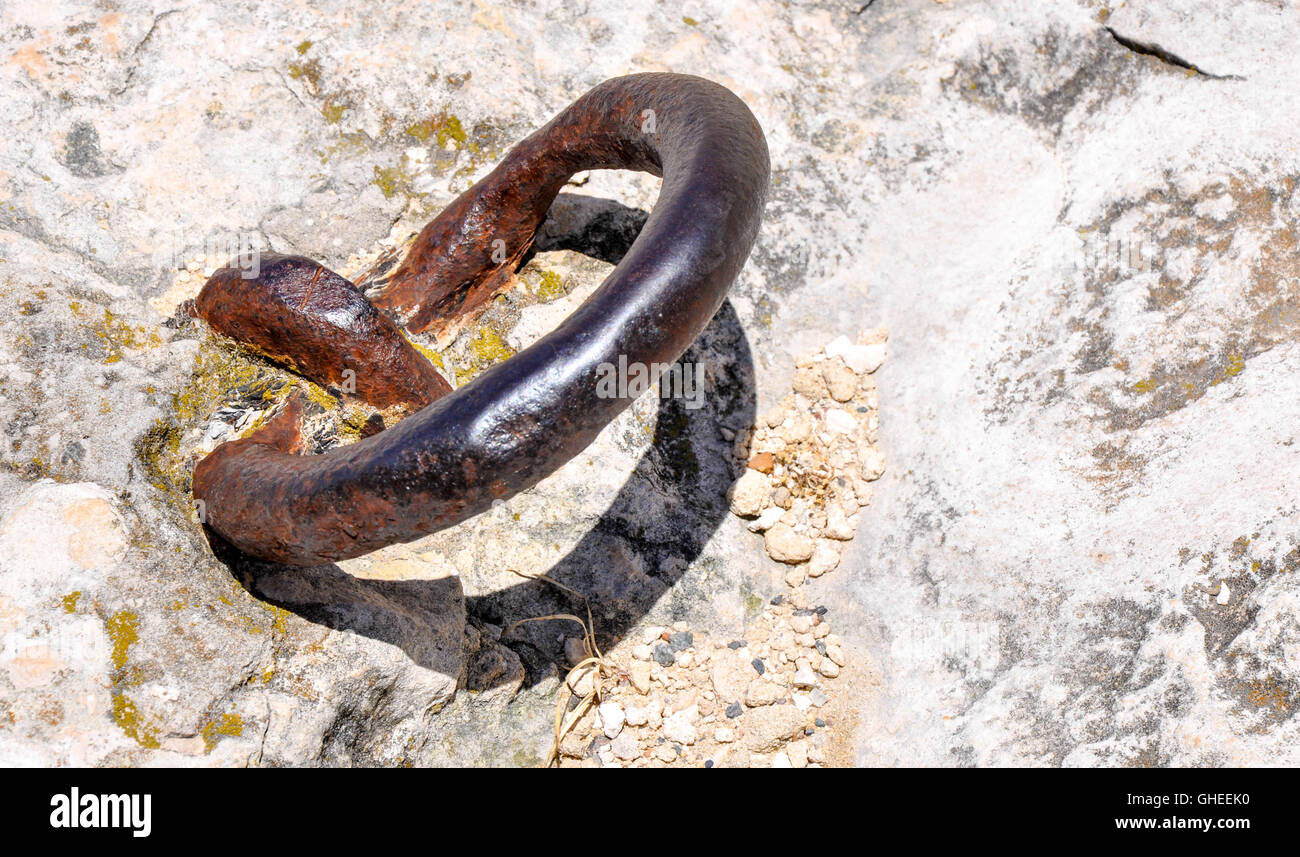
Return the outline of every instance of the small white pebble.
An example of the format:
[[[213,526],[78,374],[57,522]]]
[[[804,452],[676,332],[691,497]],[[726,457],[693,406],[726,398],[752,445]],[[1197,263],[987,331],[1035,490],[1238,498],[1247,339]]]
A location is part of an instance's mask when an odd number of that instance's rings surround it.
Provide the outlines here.
[[[803,664],[795,673],[793,679],[794,686],[798,688],[811,688],[816,685],[817,679],[810,666],[807,662],[803,662]]]
[[[604,702],[598,708],[598,714],[601,724],[603,733],[610,739],[616,738],[622,730],[625,720],[625,715],[621,706],[614,702]]]

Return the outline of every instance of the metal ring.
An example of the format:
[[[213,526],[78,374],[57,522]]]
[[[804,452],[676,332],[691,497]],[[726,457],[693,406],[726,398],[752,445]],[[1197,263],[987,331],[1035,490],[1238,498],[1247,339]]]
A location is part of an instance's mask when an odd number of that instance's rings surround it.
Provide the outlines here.
[[[512,150],[498,166],[430,223],[372,301],[413,330],[436,332],[487,302],[508,280],[558,192],[575,172],[590,169],[638,169],[664,177],[659,199],[634,244],[594,294],[554,331],[453,393],[410,383],[416,368],[355,285],[302,257],[274,257],[258,278],[242,286],[270,297],[231,313],[234,279],[228,271],[214,275],[197,302],[199,314],[223,331],[308,374],[335,372],[346,354],[366,362],[367,349],[390,349],[373,360],[375,388],[359,395],[381,396],[421,410],[388,429],[349,446],[312,456],[294,454],[298,408],[292,402],[278,418],[253,436],[221,445],[195,467],[192,494],[203,502],[207,526],[248,555],[294,565],[324,564],[423,536],[467,519],[541,480],[583,450],[632,400],[600,395],[600,366],[619,363],[670,364],[679,358],[717,311],[757,237],[769,176],[768,149],[759,125],[744,103],[726,88],[701,78],[675,74],[643,74],[611,79],[591,90]]]

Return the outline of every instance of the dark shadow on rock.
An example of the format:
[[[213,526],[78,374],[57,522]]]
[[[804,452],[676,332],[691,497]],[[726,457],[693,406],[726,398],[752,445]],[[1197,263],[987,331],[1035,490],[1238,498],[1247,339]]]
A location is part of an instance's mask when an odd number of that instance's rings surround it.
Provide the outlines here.
[[[742,327],[728,301],[680,362],[701,365],[706,354],[711,372],[717,372],[699,409],[680,398],[661,398],[652,445],[592,529],[546,575],[586,596],[590,603],[598,644],[604,649],[619,641],[678,581],[729,513],[727,491],[746,466],[732,454],[732,443],[721,436],[720,427],[739,434],[753,424],[755,412],[752,359]],[[530,581],[489,594],[468,596],[467,611],[482,620],[506,627],[522,618],[563,612],[585,616],[583,602],[542,581]],[[527,666],[546,660],[563,662],[557,632],[576,637],[579,629],[551,622],[523,625],[503,641],[516,650]]]
[[[753,425],[756,405],[752,356],[745,333],[730,302],[726,302],[679,363],[708,369],[701,396],[661,398],[652,444],[596,524],[567,555],[546,572],[548,577],[588,596],[598,642],[603,649],[618,641],[676,584],[729,513],[726,493],[744,469],[720,429],[739,434]],[[212,550],[250,594],[328,628],[346,630],[402,647],[415,662],[435,670],[448,662],[431,627],[463,600],[468,616],[503,627],[524,618],[562,612],[586,615],[581,601],[542,581],[527,581],[501,590],[465,598],[456,577],[432,581],[385,581],[355,578],[334,564],[303,569],[249,559],[208,530]],[[570,249],[616,264],[631,245],[647,214],[612,201],[562,194],[538,237],[537,249]],[[531,686],[549,663],[564,661],[555,622],[525,624],[502,641],[519,655]],[[564,636],[577,636],[576,627],[563,627]]]
[[[533,245],[521,260],[521,267],[538,252],[561,250],[571,250],[611,264],[617,264],[631,247],[649,215],[646,211],[625,206],[615,200],[565,193],[561,193],[553,203],[546,220],[537,232]]]
[[[309,567],[295,567],[251,558],[224,541],[216,532],[209,529],[205,531],[215,557],[228,567],[236,580],[255,598],[289,611],[313,623],[336,631],[347,631],[401,648],[415,664],[454,677],[461,669],[463,644],[464,598],[459,579],[453,576],[432,580],[391,581],[357,578],[334,564]]]

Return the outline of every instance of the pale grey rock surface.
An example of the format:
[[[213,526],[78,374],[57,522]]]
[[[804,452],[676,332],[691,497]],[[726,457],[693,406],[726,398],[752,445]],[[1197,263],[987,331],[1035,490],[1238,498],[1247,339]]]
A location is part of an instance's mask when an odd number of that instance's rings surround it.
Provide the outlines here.
[[[538,764],[549,746],[556,662],[576,628],[552,621],[501,634],[514,620],[576,607],[564,594],[513,573],[548,573],[589,596],[604,646],[634,644],[638,625],[684,621],[719,638],[737,634],[785,584],[757,535],[728,513],[727,490],[741,471],[729,439],[791,390],[793,356],[882,324],[890,327],[889,356],[877,376],[885,470],[836,569],[808,583],[843,639],[857,717],[851,759],[862,764],[1297,764],[1300,692],[1300,554],[1295,533],[1300,366],[1296,322],[1297,16],[1272,2],[895,2],[695,4],[688,15],[648,2],[499,7],[438,1],[376,14],[372,3],[247,8],[137,2],[6,4],[0,23],[0,413],[0,761],[17,764]],[[163,324],[202,277],[179,262],[220,264],[242,244],[306,254],[337,268],[418,226],[551,114],[605,77],[646,69],[696,72],[729,86],[750,104],[769,138],[775,179],[762,235],[727,307],[694,351],[710,377],[705,409],[643,398],[561,473],[469,524],[369,558],[302,573],[218,562],[191,518],[182,469],[156,462],[195,449],[210,420],[186,394],[210,369],[201,332]],[[567,236],[592,255],[617,254],[658,191],[650,176],[594,173],[563,201],[536,267],[561,274],[567,296],[521,308],[504,339],[516,348],[550,328],[608,269],[565,250]],[[762,706],[772,737],[749,748],[763,752],[796,728],[790,706]],[[1127,42],[1154,43],[1216,78],[1130,51]]]

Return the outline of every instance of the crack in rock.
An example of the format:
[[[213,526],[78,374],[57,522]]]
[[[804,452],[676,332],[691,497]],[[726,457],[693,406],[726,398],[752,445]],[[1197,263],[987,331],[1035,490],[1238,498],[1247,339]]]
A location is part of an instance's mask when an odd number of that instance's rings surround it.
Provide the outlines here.
[[[1120,34],[1110,26],[1104,28],[1116,42],[1131,52],[1141,55],[1154,57],[1164,63],[1193,72],[1198,75],[1212,79],[1225,80],[1245,80],[1241,75],[1220,75],[1211,73],[1155,43],[1143,42]]]

